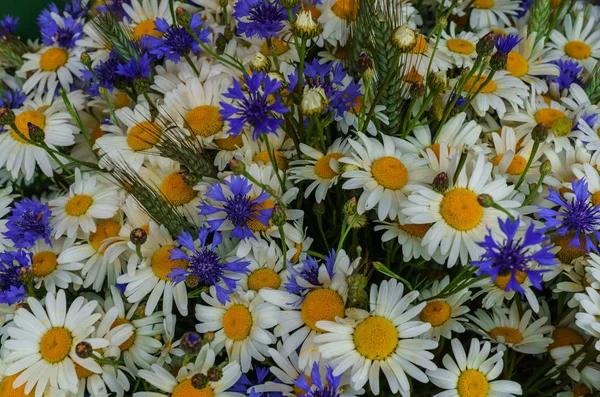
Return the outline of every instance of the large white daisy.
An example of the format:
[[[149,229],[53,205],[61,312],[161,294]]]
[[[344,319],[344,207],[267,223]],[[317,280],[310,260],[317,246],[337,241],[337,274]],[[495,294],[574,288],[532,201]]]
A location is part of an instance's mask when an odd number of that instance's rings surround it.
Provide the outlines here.
[[[37,93],[41,93],[48,89],[54,88],[58,85],[69,92],[74,81],[74,77],[80,78],[82,69],[84,68],[80,60],[80,56],[81,50],[76,47],[72,49],[66,49],[52,46],[43,48],[39,51],[34,53],[29,53],[22,55],[25,60],[17,74],[27,79],[23,86],[23,91],[27,93],[32,92],[35,88]]]
[[[573,21],[571,14],[567,14],[563,21],[563,32],[557,29],[553,30],[550,36],[550,41],[549,45],[551,49],[546,55],[548,59],[552,59],[565,58],[573,60],[581,64],[587,72],[591,72],[600,58],[600,31],[594,29],[596,22],[594,17],[586,18],[584,12],[579,12]]]

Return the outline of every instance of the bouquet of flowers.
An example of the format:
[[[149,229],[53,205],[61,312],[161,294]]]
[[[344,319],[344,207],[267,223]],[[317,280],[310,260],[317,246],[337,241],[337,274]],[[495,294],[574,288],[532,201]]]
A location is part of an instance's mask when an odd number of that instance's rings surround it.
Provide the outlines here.
[[[600,396],[600,28],[600,7],[584,0],[70,0],[48,6],[38,16],[40,39],[24,42],[15,33],[19,17],[3,16],[0,23],[0,397],[215,397],[258,396],[341,397],[380,395],[457,397]]]

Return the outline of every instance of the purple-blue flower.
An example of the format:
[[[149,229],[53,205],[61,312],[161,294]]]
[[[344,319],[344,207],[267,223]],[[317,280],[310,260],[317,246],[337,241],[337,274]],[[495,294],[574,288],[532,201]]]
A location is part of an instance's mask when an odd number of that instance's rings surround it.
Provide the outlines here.
[[[211,232],[217,231],[225,221],[229,221],[234,227],[231,233],[231,237],[242,239],[251,238],[256,238],[249,225],[250,222],[259,222],[265,226],[269,226],[269,221],[272,215],[273,208],[263,208],[263,204],[271,197],[266,191],[261,191],[261,194],[253,198],[250,194],[252,186],[247,179],[241,176],[233,176],[229,179],[225,180],[225,184],[232,194],[224,194],[222,183],[214,183],[208,190],[205,196],[210,199],[213,203],[204,202],[198,207],[202,215],[208,216],[207,224],[208,222]]]
[[[575,196],[568,201],[562,197],[561,192],[551,189],[547,198],[551,202],[560,208],[556,209],[539,207],[538,215],[544,220],[546,228],[559,234],[561,236],[574,235],[569,245],[578,248],[582,248],[580,238],[584,241],[583,248],[588,252],[593,251],[598,253],[598,249],[590,237],[594,236],[600,241],[600,206],[593,205],[590,200],[590,194],[588,190],[588,185],[585,178],[577,181],[573,177],[572,184],[572,189]]]
[[[108,13],[114,16],[118,20],[122,19],[128,16],[124,10],[123,7],[124,4],[131,5],[131,0],[104,0],[102,4],[95,7],[96,11],[100,13]]]
[[[40,31],[43,43],[48,46],[56,45],[62,48],[71,48],[75,47],[76,43],[83,35],[83,23],[80,19],[75,19],[70,15],[62,17],[55,13],[50,22],[40,26]]]
[[[520,5],[520,9],[517,10],[517,15],[516,13],[517,18],[520,18],[524,16],[530,8],[531,6],[531,0],[521,0]]]
[[[21,249],[16,251],[8,251],[0,254],[0,303],[10,305],[22,302],[27,298],[23,284],[23,275],[29,271],[31,267],[31,262],[32,254]]]
[[[287,269],[290,274],[284,286],[288,292],[295,294],[301,295],[313,288],[322,287],[323,284],[319,281],[319,276],[320,266],[316,260],[309,255],[302,263],[295,266],[288,266]],[[327,256],[325,260],[325,267],[330,280],[334,275],[334,269],[336,252],[332,249]]]
[[[14,204],[11,214],[7,219],[5,236],[14,242],[16,248],[31,248],[39,239],[43,239],[47,244],[51,244],[50,238],[52,230],[49,223],[49,218],[51,214],[47,203],[42,205],[39,201],[26,198]]]
[[[21,107],[27,98],[27,95],[19,89],[11,90],[13,89],[8,89],[0,94],[0,107],[6,107],[14,109]]]
[[[281,97],[278,92],[283,82],[272,79],[261,72],[258,73],[253,73],[252,76],[244,75],[244,79],[248,92],[245,94],[242,90],[237,80],[233,80],[233,85],[224,96],[234,100],[233,105],[225,102],[220,102],[221,108],[220,112],[224,119],[229,122],[231,135],[237,136],[241,133],[246,123],[253,128],[253,139],[258,139],[261,134],[277,133],[277,128],[285,121],[278,116],[290,111],[283,103]]]
[[[240,259],[236,259],[230,262],[225,262],[219,253],[215,249],[222,243],[222,238],[221,234],[217,232],[212,235],[212,243],[208,245],[207,240],[209,233],[209,229],[203,226],[198,233],[198,239],[196,244],[190,233],[184,232],[176,239],[186,251],[179,248],[171,250],[170,260],[185,260],[189,262],[187,269],[174,268],[168,276],[176,283],[183,282],[190,275],[196,276],[201,286],[215,286],[218,301],[224,304],[230,300],[229,296],[235,289],[240,279],[236,276],[241,273],[245,274],[249,273],[248,267],[251,263]]]
[[[250,389],[254,386],[263,384],[270,372],[269,367],[254,366],[254,372],[255,376],[252,377],[256,379],[255,382],[248,377],[249,373],[247,374],[243,374],[239,379],[228,391],[235,392],[245,394]]]
[[[507,35],[500,33],[501,34],[496,34],[495,39],[495,44],[496,50],[504,54],[507,54],[515,48],[522,39],[520,38],[518,34],[511,34]]]
[[[94,69],[93,73],[86,69],[82,69],[82,78],[92,80],[93,82],[90,86],[88,93],[94,96],[99,96],[98,88],[102,87],[112,92],[115,87],[121,82],[125,80],[125,78],[119,74],[118,70],[121,64],[118,54],[111,50],[109,57],[106,61],[100,61],[98,65]]]
[[[118,64],[116,73],[129,81],[133,81],[139,78],[149,78],[151,74],[152,70],[151,66],[152,60],[148,54],[143,54],[137,59],[132,59],[128,62],[124,64]]]
[[[340,387],[342,375],[334,376],[332,367],[326,364],[325,380],[322,376],[318,362],[314,362],[311,371],[310,376],[300,376],[293,380],[295,387],[302,391],[302,396],[307,397],[339,397],[343,395]]]
[[[511,276],[506,288],[507,291],[512,290],[522,293],[524,292],[517,279],[517,275],[522,272],[526,273],[529,279],[536,288],[541,289],[542,274],[547,269],[532,269],[531,265],[533,261],[542,266],[551,266],[556,264],[555,256],[550,252],[551,246],[547,244],[548,239],[543,230],[535,230],[532,222],[522,238],[514,238],[520,226],[520,219],[512,220],[507,218],[506,220],[498,219],[499,227],[503,234],[500,240],[494,238],[491,232],[478,245],[486,250],[480,261],[473,261],[472,265],[479,268],[477,274],[490,276],[494,282],[498,276]]]
[[[194,37],[188,32],[186,28],[174,25],[170,26],[165,19],[159,18],[155,21],[155,29],[163,34],[158,38],[147,35],[143,37],[144,46],[148,48],[148,51],[159,59],[164,58],[171,60],[178,64],[180,57],[189,55],[190,52],[197,55],[200,53],[201,47]],[[204,24],[199,13],[193,14],[189,25],[203,42],[209,42],[210,31],[203,27]]]
[[[263,38],[277,37],[279,32],[284,28],[284,22],[288,19],[285,9],[280,5],[278,0],[268,1],[270,0],[240,0],[235,3],[233,15],[237,22],[238,28],[237,30],[238,34],[243,34],[247,37],[256,36]]]
[[[583,82],[580,77],[583,68],[578,62],[571,60],[561,60],[563,59],[552,62],[559,67],[560,72],[559,76],[552,76],[550,80],[558,84],[560,90],[567,89],[573,84],[583,85]]]
[[[19,17],[14,17],[10,15],[5,15],[3,19],[0,20],[0,37],[3,37],[8,36],[14,34],[15,31],[17,27],[19,21]]]

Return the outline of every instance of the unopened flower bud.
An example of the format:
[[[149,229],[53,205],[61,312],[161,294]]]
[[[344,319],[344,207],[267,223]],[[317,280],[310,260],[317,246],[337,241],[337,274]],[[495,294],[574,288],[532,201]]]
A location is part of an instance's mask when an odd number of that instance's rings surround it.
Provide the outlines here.
[[[350,217],[349,221],[352,225],[352,229],[360,229],[364,227],[368,222],[368,217],[366,213],[362,213],[364,214],[354,214],[354,215]]]
[[[191,273],[186,276],[185,283],[188,288],[196,288],[200,283],[200,279],[194,274]]]
[[[536,142],[540,143],[545,142],[548,136],[548,128],[542,123],[538,123],[534,128],[532,131],[532,139]]]
[[[199,180],[198,176],[196,174],[188,172],[182,172],[181,176],[186,185],[193,187],[194,186],[198,184]]]
[[[423,96],[425,91],[425,87],[422,83],[418,82],[412,83],[409,89],[409,93],[412,98],[419,98]]]
[[[191,378],[191,382],[192,386],[196,389],[201,390],[207,387],[209,380],[207,376],[203,374],[196,374]]]
[[[415,46],[417,41],[417,37],[415,31],[406,23],[400,26],[393,32],[392,37],[392,42],[393,46],[403,53],[407,53],[411,51]]]
[[[445,193],[449,186],[449,179],[447,173],[443,172],[441,172],[435,177],[432,183],[432,187],[434,191],[441,194]]]
[[[226,40],[229,41],[233,39],[235,35],[233,29],[229,26],[225,27],[225,28],[223,33]]]
[[[442,100],[442,98],[439,94],[434,96],[432,100],[432,104],[430,110],[431,114],[434,119],[439,120],[443,117],[443,113],[445,109],[445,107]]]
[[[217,36],[216,41],[215,39],[216,50],[218,54],[223,54],[228,43],[228,41],[223,34],[219,33]]]
[[[439,18],[438,23],[438,27],[443,30],[444,29],[446,28],[448,24],[448,20],[447,17],[443,16]]]
[[[87,52],[82,52],[80,56],[80,60],[83,65],[88,68],[91,68],[92,62],[91,58]]]
[[[185,27],[189,26],[189,25],[191,21],[191,14],[185,9],[181,7],[178,7],[175,12],[176,16],[177,23]]]
[[[196,354],[200,351],[202,344],[202,336],[195,332],[191,331],[183,334],[181,340],[180,345],[185,354],[191,355]]]
[[[487,56],[491,54],[495,47],[494,44],[494,40],[495,34],[490,31],[477,42],[476,47],[476,51],[478,55],[483,56]]]
[[[229,165],[229,166],[231,170],[235,175],[239,175],[243,173],[245,169],[245,164],[242,162],[234,158],[235,159],[230,160]]]
[[[93,348],[92,346],[89,342],[83,341],[79,342],[76,346],[75,351],[78,357],[82,359],[86,359],[92,356],[93,352]]]
[[[317,36],[323,32],[323,27],[316,21],[314,19],[311,12],[307,10],[303,10],[298,13],[293,25],[292,29],[295,35],[304,39],[311,39]]]
[[[137,246],[142,245],[146,242],[147,238],[147,233],[144,229],[140,228],[136,228],[131,231],[130,236],[130,240],[133,244]]]
[[[319,202],[315,202],[312,209],[314,214],[318,216],[321,216],[325,214],[326,210],[325,206],[324,204]]]
[[[438,92],[444,91],[447,85],[447,77],[445,72],[441,71],[440,72],[432,73],[429,75],[428,82],[432,90],[433,91],[437,93]]]
[[[566,136],[573,128],[573,121],[570,119],[566,117],[562,117],[552,122],[551,128],[555,134],[555,135],[560,136]]]
[[[498,51],[494,54],[493,54],[490,60],[490,68],[495,71],[501,70],[505,68],[507,63],[508,57],[508,55],[502,52]]]
[[[356,67],[358,73],[362,75],[368,70],[373,68],[373,62],[371,58],[365,53],[361,53],[358,58],[357,64]]]
[[[272,219],[273,224],[279,227],[283,226],[286,222],[287,221],[287,217],[285,211],[278,205],[276,205],[273,209],[272,215],[271,219]]]
[[[306,85],[300,106],[302,113],[308,117],[317,117],[323,114],[329,105],[329,101],[325,92],[322,87],[316,87],[310,88]]]
[[[43,130],[39,127],[29,122],[28,125],[28,130],[29,138],[34,142],[39,144],[44,143],[45,139],[45,134]]]
[[[299,5],[299,0],[280,0],[280,2],[281,6],[287,9],[292,9]]]
[[[215,334],[214,332],[206,332],[204,335],[204,339],[209,342],[212,342],[214,340]]]
[[[253,56],[250,62],[249,66],[252,71],[261,72],[268,72],[271,68],[271,62],[268,57],[257,51]]]
[[[143,94],[147,92],[149,90],[151,82],[148,78],[142,77],[137,77],[139,78],[135,78],[133,83],[135,91],[139,94]]]
[[[552,166],[550,161],[546,159],[546,160],[543,161],[540,167],[540,172],[542,175],[546,175],[550,173],[552,169]]]
[[[16,117],[13,110],[7,107],[4,107],[0,108],[0,124],[5,125],[9,125],[14,123],[16,118]]]
[[[343,211],[346,216],[351,216],[357,213],[357,201],[356,197],[352,197],[345,203],[343,207]]]
[[[487,208],[491,207],[494,203],[494,201],[492,197],[488,194],[481,194],[477,196],[477,200],[480,205],[485,208]]]
[[[223,373],[222,369],[217,366],[214,365],[208,369],[207,374],[208,379],[212,382],[216,382],[220,380],[223,376]]]

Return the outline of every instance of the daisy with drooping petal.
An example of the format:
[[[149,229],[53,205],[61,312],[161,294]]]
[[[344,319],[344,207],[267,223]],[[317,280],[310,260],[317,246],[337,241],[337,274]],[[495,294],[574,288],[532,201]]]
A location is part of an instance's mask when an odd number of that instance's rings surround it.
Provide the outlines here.
[[[76,168],[74,182],[69,188],[69,193],[65,196],[54,199],[49,202],[52,212],[51,225],[54,230],[54,235],[58,237],[65,235],[70,238],[75,236],[80,229],[85,233],[96,232],[96,225],[95,220],[105,220],[113,217],[118,210],[120,201],[117,186],[109,185],[99,178],[101,176],[91,173],[82,173]]]
[[[169,9],[169,1],[161,0],[143,0],[139,1],[134,1],[129,4],[125,2],[122,4],[122,8],[126,15],[125,16],[129,18],[130,22],[129,26],[132,31],[133,38],[139,41],[145,36],[160,37],[161,33],[156,28],[156,22],[157,18],[161,18],[166,21],[169,25],[173,23],[172,16]]]
[[[323,27],[322,37],[329,43],[334,46],[344,46],[348,39],[350,32],[350,24],[356,20],[358,13],[358,5],[350,0],[325,0],[320,9],[322,14],[318,17],[318,21]]]
[[[461,342],[455,338],[451,342],[454,359],[448,354],[444,356],[443,362],[445,369],[441,368],[426,371],[431,382],[446,391],[434,395],[434,397],[490,397],[497,396],[512,397],[522,394],[521,385],[517,382],[505,380],[494,380],[502,374],[503,364],[503,352],[499,351],[490,357],[491,349],[490,341],[482,343],[475,338],[471,340],[468,355],[464,349]]]
[[[473,29],[482,30],[495,28],[499,28],[512,25],[508,17],[516,15],[521,10],[519,2],[508,0],[476,0],[471,3],[462,3],[466,6],[472,7],[470,15],[469,24]]]
[[[25,60],[18,73],[27,79],[23,86],[23,91],[29,93],[35,90],[37,93],[41,93],[48,89],[54,89],[59,86],[70,92],[71,86],[74,82],[74,77],[80,78],[83,67],[80,60],[80,50],[76,48],[68,49],[53,46],[41,48],[40,52],[24,54],[23,57]]]
[[[430,329],[431,325],[418,320],[410,321],[426,306],[425,302],[414,306],[410,305],[418,296],[418,291],[413,291],[403,296],[404,286],[393,279],[381,282],[380,287],[375,284],[371,285],[370,298],[370,312],[358,309],[351,311],[346,319],[338,318],[336,322],[322,320],[317,322],[318,326],[328,332],[315,337],[319,351],[334,369],[333,375],[337,376],[350,369],[352,386],[357,389],[368,383],[373,394],[378,395],[380,390],[379,381],[380,370],[383,372],[392,393],[399,393],[405,396],[410,395],[410,386],[407,375],[423,383],[428,382],[428,378],[418,366],[432,370],[437,368],[432,361],[434,354],[428,351],[436,348],[439,342],[414,338]]]
[[[567,58],[581,64],[586,71],[591,72],[600,58],[600,34],[593,30],[596,22],[594,17],[587,18],[583,12],[579,12],[576,16],[574,21],[571,14],[567,14],[563,21],[563,27],[564,33],[557,29],[553,30],[549,37],[550,39],[549,45],[552,49],[546,54],[549,59]]]

